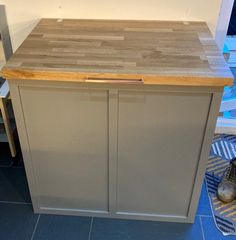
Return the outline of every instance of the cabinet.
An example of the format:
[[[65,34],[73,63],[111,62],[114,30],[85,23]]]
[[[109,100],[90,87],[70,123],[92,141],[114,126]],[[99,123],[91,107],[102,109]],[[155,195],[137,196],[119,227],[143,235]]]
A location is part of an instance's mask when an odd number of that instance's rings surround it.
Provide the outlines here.
[[[224,86],[232,84],[232,75],[221,56],[209,30],[204,22],[184,22],[108,20],[42,19],[2,70],[4,77],[9,80],[11,93],[33,206],[36,213],[62,214],[137,219],[188,222],[194,221],[203,179]]]
[[[101,85],[93,83],[82,84],[74,83],[50,83],[43,81],[15,81],[11,80],[11,90],[14,96],[13,101],[24,157],[35,212],[44,213],[55,213],[109,217],[115,217],[155,220],[165,220],[187,222],[193,221],[201,186],[200,182],[204,173],[204,163],[207,159],[210,146],[204,143],[210,140],[212,135],[207,131],[212,131],[215,122],[211,119],[217,112],[214,105],[220,102],[220,93],[209,92],[207,88],[197,89],[185,87],[144,86],[120,84],[107,84]]]

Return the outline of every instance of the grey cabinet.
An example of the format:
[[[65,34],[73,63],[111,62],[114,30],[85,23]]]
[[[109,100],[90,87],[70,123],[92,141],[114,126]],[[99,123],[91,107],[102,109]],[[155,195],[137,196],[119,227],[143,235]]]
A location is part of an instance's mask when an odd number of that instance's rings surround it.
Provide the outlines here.
[[[10,84],[16,117],[33,204],[35,212],[43,213],[70,214],[121,218],[192,222],[195,214],[212,137],[222,89],[164,86],[152,86],[120,84],[70,83],[39,81],[10,80]]]

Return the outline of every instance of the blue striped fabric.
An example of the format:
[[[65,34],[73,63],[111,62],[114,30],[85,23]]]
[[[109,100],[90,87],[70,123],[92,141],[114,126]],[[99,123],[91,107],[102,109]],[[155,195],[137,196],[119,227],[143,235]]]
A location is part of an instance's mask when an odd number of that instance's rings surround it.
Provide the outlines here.
[[[218,200],[217,195],[217,188],[220,181],[225,171],[229,165],[231,160],[236,157],[236,135],[227,135],[223,134],[221,135],[215,135],[212,144],[210,156],[208,160],[207,171],[206,169],[205,179],[212,209],[213,214],[216,226],[221,231],[223,235],[236,235],[236,200],[230,203],[225,204]]]
[[[214,140],[212,144],[211,153],[211,155],[218,156],[222,157],[221,158],[230,160],[236,157],[236,136],[234,135],[220,135],[220,137],[217,135]]]

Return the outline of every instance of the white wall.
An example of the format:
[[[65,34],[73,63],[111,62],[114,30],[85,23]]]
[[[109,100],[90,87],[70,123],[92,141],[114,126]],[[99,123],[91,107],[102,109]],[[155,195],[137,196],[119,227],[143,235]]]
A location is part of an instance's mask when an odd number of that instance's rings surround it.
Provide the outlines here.
[[[220,9],[221,0],[120,0],[116,1],[112,0],[37,0],[0,0],[0,2],[6,5],[9,26],[14,50],[18,48],[18,47],[36,24],[40,18],[44,17],[53,18],[91,18],[114,19],[126,19],[169,20],[198,20],[207,22],[213,34],[215,34],[215,30]]]

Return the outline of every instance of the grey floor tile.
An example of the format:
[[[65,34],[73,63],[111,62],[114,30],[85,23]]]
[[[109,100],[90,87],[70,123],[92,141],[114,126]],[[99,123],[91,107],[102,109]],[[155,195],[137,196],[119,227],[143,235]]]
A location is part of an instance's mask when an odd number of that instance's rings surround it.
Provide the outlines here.
[[[27,182],[24,168],[20,168],[2,167],[0,169],[0,201],[19,202],[25,202],[30,203],[31,201]]]
[[[23,158],[21,150],[20,144],[18,140],[15,141],[17,152],[16,156],[13,158],[13,165],[11,166],[24,167]]]
[[[91,222],[91,218],[87,217],[79,217],[67,216],[45,215],[41,215],[34,236],[33,240],[68,240],[88,240]]]
[[[197,215],[201,215],[210,216],[212,215],[212,213],[210,205],[207,191],[205,181],[204,184],[203,184],[200,198],[198,208]]]
[[[158,222],[142,221],[124,220],[112,219],[108,219],[94,218],[93,223],[91,234],[91,240],[203,240],[202,232],[199,217],[197,217],[194,224],[172,223]]]
[[[0,166],[8,166],[12,165],[13,161],[11,156],[9,147],[8,143],[0,143]]]
[[[11,166],[24,167],[22,154],[21,151],[20,144],[18,140],[16,138],[15,142],[16,150],[16,155],[15,157],[11,157],[11,155],[9,145],[8,143],[0,143],[0,167],[9,166]]]
[[[38,215],[33,213],[32,207],[31,205],[15,204],[6,204],[0,203],[0,239],[3,240],[30,240],[38,217]]]
[[[203,231],[205,238],[205,240],[236,240],[236,236],[223,236],[222,234],[217,228],[212,217],[201,217],[202,221]]]

